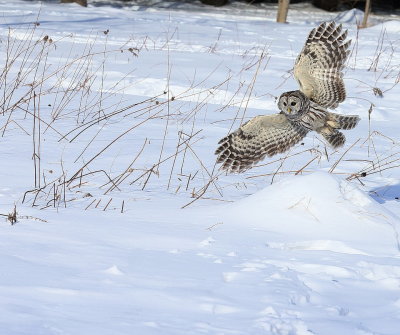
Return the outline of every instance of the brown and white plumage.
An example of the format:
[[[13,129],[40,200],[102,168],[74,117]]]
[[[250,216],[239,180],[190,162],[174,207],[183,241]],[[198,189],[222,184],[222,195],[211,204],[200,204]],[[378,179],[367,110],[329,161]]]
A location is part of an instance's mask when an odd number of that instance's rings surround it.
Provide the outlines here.
[[[348,116],[330,112],[326,108],[336,108],[340,102],[343,102],[346,96],[344,84],[342,77],[342,69],[349,53],[348,49],[351,41],[346,41],[347,31],[342,32],[342,27],[333,23],[324,23],[311,31],[305,44],[295,63],[294,74],[300,86],[300,90],[282,93],[277,104],[281,114],[261,116],[255,117],[227,136],[219,141],[219,146],[215,153],[217,157],[217,163],[222,163],[221,168],[229,172],[241,172],[247,169],[267,156],[272,156],[286,151],[304,138],[309,131],[315,131],[323,136],[328,143],[334,148],[339,147],[345,143],[345,136],[337,129],[353,129],[357,124],[360,118],[354,115]]]
[[[294,75],[300,86],[300,90],[311,100],[323,107],[328,108],[336,108],[340,102],[345,100],[346,95],[342,71],[345,62],[350,52],[349,48],[351,40],[346,41],[347,31],[342,31],[342,26],[333,23],[323,23],[319,26],[311,31],[305,45],[296,60],[294,68]]]
[[[296,122],[290,122],[284,114],[276,114],[274,115],[257,116],[243,125],[237,130],[219,141],[219,146],[215,153],[218,154],[217,163],[222,163],[222,168],[231,172],[241,172],[249,168],[254,164],[265,158],[265,156],[272,156],[278,153],[284,152],[303,139],[309,130]]]

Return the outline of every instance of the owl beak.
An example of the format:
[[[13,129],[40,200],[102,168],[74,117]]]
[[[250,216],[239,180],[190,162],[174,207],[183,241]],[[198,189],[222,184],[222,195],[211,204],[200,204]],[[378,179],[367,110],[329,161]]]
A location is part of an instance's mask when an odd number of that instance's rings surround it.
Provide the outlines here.
[[[287,110],[290,115],[292,111],[290,107],[288,107]]]

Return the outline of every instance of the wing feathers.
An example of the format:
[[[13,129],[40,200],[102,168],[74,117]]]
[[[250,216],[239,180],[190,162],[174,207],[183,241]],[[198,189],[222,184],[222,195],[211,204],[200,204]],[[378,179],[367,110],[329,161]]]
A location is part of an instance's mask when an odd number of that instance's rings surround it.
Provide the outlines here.
[[[328,24],[324,23],[311,31],[303,49],[296,61],[294,69],[294,74],[300,86],[300,90],[313,101],[326,108],[336,108],[340,102],[344,101],[346,95],[342,71],[347,58],[350,52],[349,48],[352,40],[346,41],[347,35],[347,31],[342,31],[342,26],[332,22]]]
[[[311,31],[303,48],[296,61],[294,68],[294,75],[300,86],[300,90],[314,103],[323,108],[336,108],[340,102],[344,101],[346,94],[343,78],[342,70],[349,54],[350,40],[347,40],[347,31],[342,31],[342,26],[332,22],[322,24]],[[310,129],[314,129],[314,126],[306,128],[300,121],[289,120],[283,113],[274,115],[258,116],[252,119],[230,134],[219,141],[219,146],[216,151],[217,162],[222,164],[221,169],[231,172],[242,172],[250,168],[256,163],[268,156],[272,156],[286,151],[304,138]],[[359,121],[359,116],[345,116],[325,111],[323,127],[316,130],[334,147],[338,147],[344,144],[345,136],[336,129],[353,129]],[[314,114],[310,113],[308,117],[312,119]]]
[[[284,152],[304,138],[308,131],[307,129],[296,123],[291,122],[281,113],[276,115],[258,116],[249,121],[240,128],[219,141],[220,145],[214,154],[218,155],[217,159],[217,163],[223,163],[221,168],[229,172],[242,172],[251,167],[256,163],[268,156],[272,156],[278,153]]]

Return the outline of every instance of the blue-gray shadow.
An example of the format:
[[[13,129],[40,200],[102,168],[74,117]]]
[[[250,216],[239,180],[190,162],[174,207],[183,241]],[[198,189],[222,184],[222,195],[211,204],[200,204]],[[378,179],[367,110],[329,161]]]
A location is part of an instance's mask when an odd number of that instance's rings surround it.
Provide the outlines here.
[[[384,203],[388,201],[399,201],[400,203],[400,184],[390,185],[379,187],[370,191],[370,196],[375,200],[380,203]]]

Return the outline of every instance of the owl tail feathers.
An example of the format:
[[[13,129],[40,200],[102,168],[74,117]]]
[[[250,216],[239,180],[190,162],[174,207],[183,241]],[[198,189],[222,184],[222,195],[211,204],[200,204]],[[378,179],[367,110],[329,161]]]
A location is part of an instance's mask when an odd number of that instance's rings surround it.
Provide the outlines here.
[[[346,140],[345,136],[340,132],[336,130],[330,131],[322,131],[321,134],[325,139],[333,148],[337,148],[343,146]]]
[[[335,129],[340,129],[347,130],[352,129],[357,125],[360,120],[359,116],[355,115],[342,115],[330,112],[328,114],[328,122],[327,120],[328,125]]]

